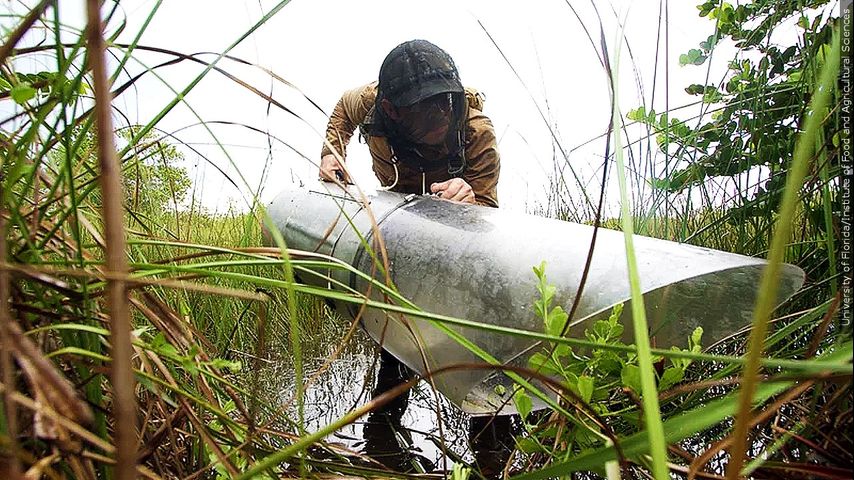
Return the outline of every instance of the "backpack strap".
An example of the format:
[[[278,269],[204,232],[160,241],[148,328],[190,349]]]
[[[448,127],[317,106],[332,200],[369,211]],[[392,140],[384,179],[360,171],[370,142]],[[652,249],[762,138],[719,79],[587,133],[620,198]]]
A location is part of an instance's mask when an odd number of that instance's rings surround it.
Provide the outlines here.
[[[484,94],[475,89],[471,87],[465,87],[465,93],[469,108],[473,108],[482,112],[484,108],[485,98]]]

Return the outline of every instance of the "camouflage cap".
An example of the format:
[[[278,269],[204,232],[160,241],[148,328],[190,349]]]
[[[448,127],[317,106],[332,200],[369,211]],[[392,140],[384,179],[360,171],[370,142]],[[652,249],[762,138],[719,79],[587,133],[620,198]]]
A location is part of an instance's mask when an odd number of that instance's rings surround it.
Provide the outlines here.
[[[398,107],[411,105],[425,99],[441,93],[463,93],[464,89],[459,79],[459,75],[453,60],[444,50],[425,40],[412,40],[403,43],[392,49],[383,62],[379,74],[378,88],[381,95]]]

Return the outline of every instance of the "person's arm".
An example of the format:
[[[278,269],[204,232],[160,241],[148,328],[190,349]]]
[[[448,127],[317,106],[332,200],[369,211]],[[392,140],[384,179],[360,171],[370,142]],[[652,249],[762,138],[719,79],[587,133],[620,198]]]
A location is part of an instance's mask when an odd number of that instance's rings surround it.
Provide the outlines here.
[[[319,173],[322,180],[331,181],[337,179],[349,182],[349,177],[341,163],[346,157],[346,148],[357,127],[364,119],[368,111],[362,100],[362,94],[368,86],[363,86],[358,88],[346,91],[334,108],[326,129],[326,140],[322,148]]]
[[[471,134],[466,145],[466,156],[467,166],[462,178],[473,190],[475,203],[491,207],[498,207],[497,185],[500,173],[500,159],[497,147],[497,143],[493,126],[489,118],[480,113],[470,117],[468,126]]]

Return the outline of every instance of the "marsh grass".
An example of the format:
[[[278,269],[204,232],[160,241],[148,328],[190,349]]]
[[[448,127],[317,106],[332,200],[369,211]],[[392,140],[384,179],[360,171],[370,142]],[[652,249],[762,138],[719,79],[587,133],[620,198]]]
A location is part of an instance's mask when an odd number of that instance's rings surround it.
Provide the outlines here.
[[[751,394],[757,383],[767,387],[782,370],[755,368],[753,363],[764,356],[809,359],[835,351],[850,362],[850,328],[839,323],[835,231],[838,222],[839,168],[833,159],[840,143],[827,140],[840,132],[834,112],[841,100],[832,80],[838,74],[833,61],[839,56],[827,36],[834,21],[819,22],[828,2],[814,2],[809,6],[819,10],[815,23],[804,23],[804,75],[789,83],[755,83],[733,103],[751,105],[738,112],[759,144],[772,143],[772,138],[762,138],[765,99],[786,90],[787,103],[796,91],[814,102],[808,106],[789,104],[789,116],[781,115],[781,123],[809,122],[781,154],[782,165],[766,176],[748,167],[758,160],[748,160],[739,166],[707,142],[709,128],[719,126],[713,114],[728,110],[712,105],[721,100],[704,100],[694,131],[674,119],[666,120],[672,110],[649,116],[643,108],[630,112],[627,118],[649,128],[637,138],[619,128],[622,118],[617,111],[607,136],[628,135],[626,150],[616,145],[612,158],[606,146],[600,190],[606,190],[609,163],[616,160],[622,195],[612,202],[623,206],[620,218],[600,219],[593,208],[571,208],[583,203],[581,197],[565,199],[567,179],[558,176],[552,180],[544,213],[571,220],[770,259],[752,327],[714,347],[716,351],[745,357],[744,369],[731,362],[694,362],[683,386],[659,393],[662,409],[644,402],[643,415],[664,417],[664,437],[668,446],[667,460],[648,445],[642,447],[645,459],[631,458],[635,440],[661,445],[661,433],[619,420],[625,415],[638,421],[631,409],[615,413],[608,424],[623,436],[618,449],[607,445],[590,452],[577,452],[570,437],[564,440],[553,432],[569,428],[570,422],[553,414],[545,426],[544,439],[555,443],[538,465],[548,465],[519,478],[543,478],[592,469],[604,475],[607,461],[620,460],[627,475],[626,459],[659,478],[667,478],[666,470],[693,478],[728,473],[728,477],[776,475],[835,478],[851,466],[851,458],[838,447],[850,444],[851,435],[841,435],[839,444],[824,451],[833,441],[821,430],[838,424],[830,418],[850,418],[850,375],[823,377],[814,382],[806,376],[758,399]],[[777,310],[770,330],[768,322],[774,305],[775,271],[781,260],[801,266],[807,273],[807,286],[792,300]],[[749,49],[756,32],[766,36],[786,15],[807,12],[786,1],[755,30],[739,38]],[[735,38],[733,6],[707,1],[700,7]],[[679,422],[705,422],[716,419],[674,442]],[[628,193],[620,173],[624,156],[633,193]],[[742,10],[765,11],[772,3],[756,2],[762,5],[738,6]],[[591,47],[600,49],[600,58],[607,58],[609,46],[603,39]],[[822,455],[805,446],[808,437],[820,441]],[[770,67],[759,65],[757,76],[767,80]],[[649,371],[653,365],[647,357],[639,367]],[[743,143],[745,156],[760,157]],[[571,163],[574,158],[565,156],[554,162]],[[741,458],[750,457],[750,465],[742,469]],[[613,59],[603,65],[610,76]],[[708,114],[713,119],[700,129]],[[640,407],[641,397],[630,400]],[[620,474],[610,469],[609,479]],[[686,182],[685,174],[696,175]]]
[[[290,438],[288,431],[270,431],[261,437],[254,429],[275,410],[250,390],[257,380],[236,384],[234,346],[255,345],[251,358],[264,358],[270,334],[267,318],[291,318],[294,311],[282,308],[283,290],[267,293],[251,280],[282,277],[282,261],[258,266],[258,260],[281,257],[274,248],[260,254],[245,251],[260,246],[260,219],[255,214],[219,216],[177,210],[180,177],[175,169],[156,167],[168,142],[149,133],[154,124],[116,126],[124,142],[118,149],[111,145],[113,138],[107,76],[117,79],[136,45],[110,49],[124,59],[115,72],[104,72],[104,36],[98,27],[85,32],[69,32],[50,2],[43,2],[13,23],[15,30],[4,39],[2,61],[10,66],[3,71],[4,101],[14,105],[2,126],[2,220],[4,236],[2,290],[3,389],[4,393],[2,464],[15,476],[28,469],[31,475],[122,478],[207,475],[212,471],[235,477],[258,449],[272,451],[277,440]],[[46,71],[29,74],[16,71],[30,55],[45,59]],[[52,47],[15,50],[19,39],[40,35]],[[99,25],[99,2],[89,2],[90,24]],[[249,281],[230,281],[216,273],[237,270]],[[301,315],[320,315],[313,302],[303,301]],[[116,10],[107,8],[105,25],[115,29]],[[180,263],[196,272],[175,272]],[[228,252],[205,245],[228,245]],[[141,169],[159,177],[140,176]],[[177,96],[161,116],[181,99]],[[155,193],[153,179],[162,181]],[[94,80],[86,66],[94,66]]]
[[[723,473],[760,476],[808,474],[830,479],[851,465],[851,336],[837,321],[833,200],[838,197],[838,170],[827,147],[832,138],[813,117],[796,157],[801,166],[811,161],[803,187],[793,174],[788,186],[777,185],[787,207],[712,191],[713,183],[695,183],[681,194],[663,189],[632,197],[632,207],[618,219],[601,219],[592,196],[573,197],[571,185],[585,185],[564,163],[573,149],[557,148],[551,213],[652,236],[795,263],[806,268],[811,288],[771,322],[767,297],[752,328],[715,347],[712,354],[596,344],[589,341],[484,325],[421,311],[388,286],[377,284],[390,302],[369,302],[355,294],[313,287],[295,281],[294,274],[315,266],[346,268],[329,259],[276,247],[262,247],[262,226],[268,221],[253,200],[250,213],[210,214],[184,202],[189,185],[174,166],[175,139],[156,130],[158,122],[210,72],[229,73],[220,63],[232,48],[209,60],[164,50],[169,60],[142,73],[149,76],[172,63],[201,62],[206,68],[187,85],[174,86],[175,97],[148,125],[108,124],[110,106],[106,78],[111,78],[113,94],[130,89],[138,78],[122,70],[141,46],[110,44],[122,21],[115,8],[104,8],[107,33],[70,31],[48,0],[8,19],[12,27],[0,49],[2,96],[11,113],[0,121],[2,152],[0,195],[0,330],[3,397],[0,464],[15,476],[26,470],[54,478],[199,478],[269,478],[329,471],[371,476],[396,474],[346,464],[346,457],[322,442],[324,437],[375,409],[395,392],[364,404],[312,432],[305,432],[303,394],[314,372],[306,374],[302,351],[313,351],[331,335],[326,299],[361,304],[430,321],[467,345],[451,327],[477,328],[565,345],[637,356],[640,367],[654,376],[656,362],[692,361],[686,382],[659,393],[648,374],[642,398],[620,397],[614,404],[628,405],[625,416],[609,415],[615,442],[576,452],[556,444],[545,459],[525,464],[521,479],[599,471],[616,461],[622,469],[609,475],[681,474],[691,478]],[[626,158],[634,191],[657,176],[654,135],[674,136],[671,123],[656,127],[647,117],[647,135],[615,149]],[[296,391],[286,399],[273,398],[263,389],[262,366],[284,354]],[[551,404],[555,425],[584,422],[581,412],[591,409],[564,391],[560,399],[526,386]],[[119,67],[93,76],[90,71],[105,39]],[[816,63],[797,88],[815,91],[822,71]],[[278,108],[287,107],[232,75],[235,88],[248,89]],[[285,6],[281,1],[232,47]],[[674,162],[662,168],[667,180],[685,166]],[[757,180],[739,179],[739,191],[753,191]],[[28,71],[34,55],[46,71]],[[498,363],[470,344],[486,363]],[[331,467],[321,461],[331,456],[341,460]],[[799,226],[784,232],[776,226],[787,223]],[[39,40],[25,48],[28,34]],[[527,372],[508,372],[520,380]],[[746,455],[744,470],[736,459]],[[787,178],[785,169],[771,175]]]

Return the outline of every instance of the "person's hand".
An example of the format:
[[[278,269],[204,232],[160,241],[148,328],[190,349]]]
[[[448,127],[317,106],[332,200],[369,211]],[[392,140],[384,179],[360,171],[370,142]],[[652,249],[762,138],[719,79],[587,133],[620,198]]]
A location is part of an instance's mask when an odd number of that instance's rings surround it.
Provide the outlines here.
[[[440,196],[440,198],[466,203],[475,204],[475,195],[470,185],[464,180],[460,178],[453,178],[444,182],[435,183],[431,184],[431,192]]]
[[[349,177],[334,154],[327,154],[321,158],[319,175],[321,180],[331,182],[338,180],[344,183],[350,183]]]

